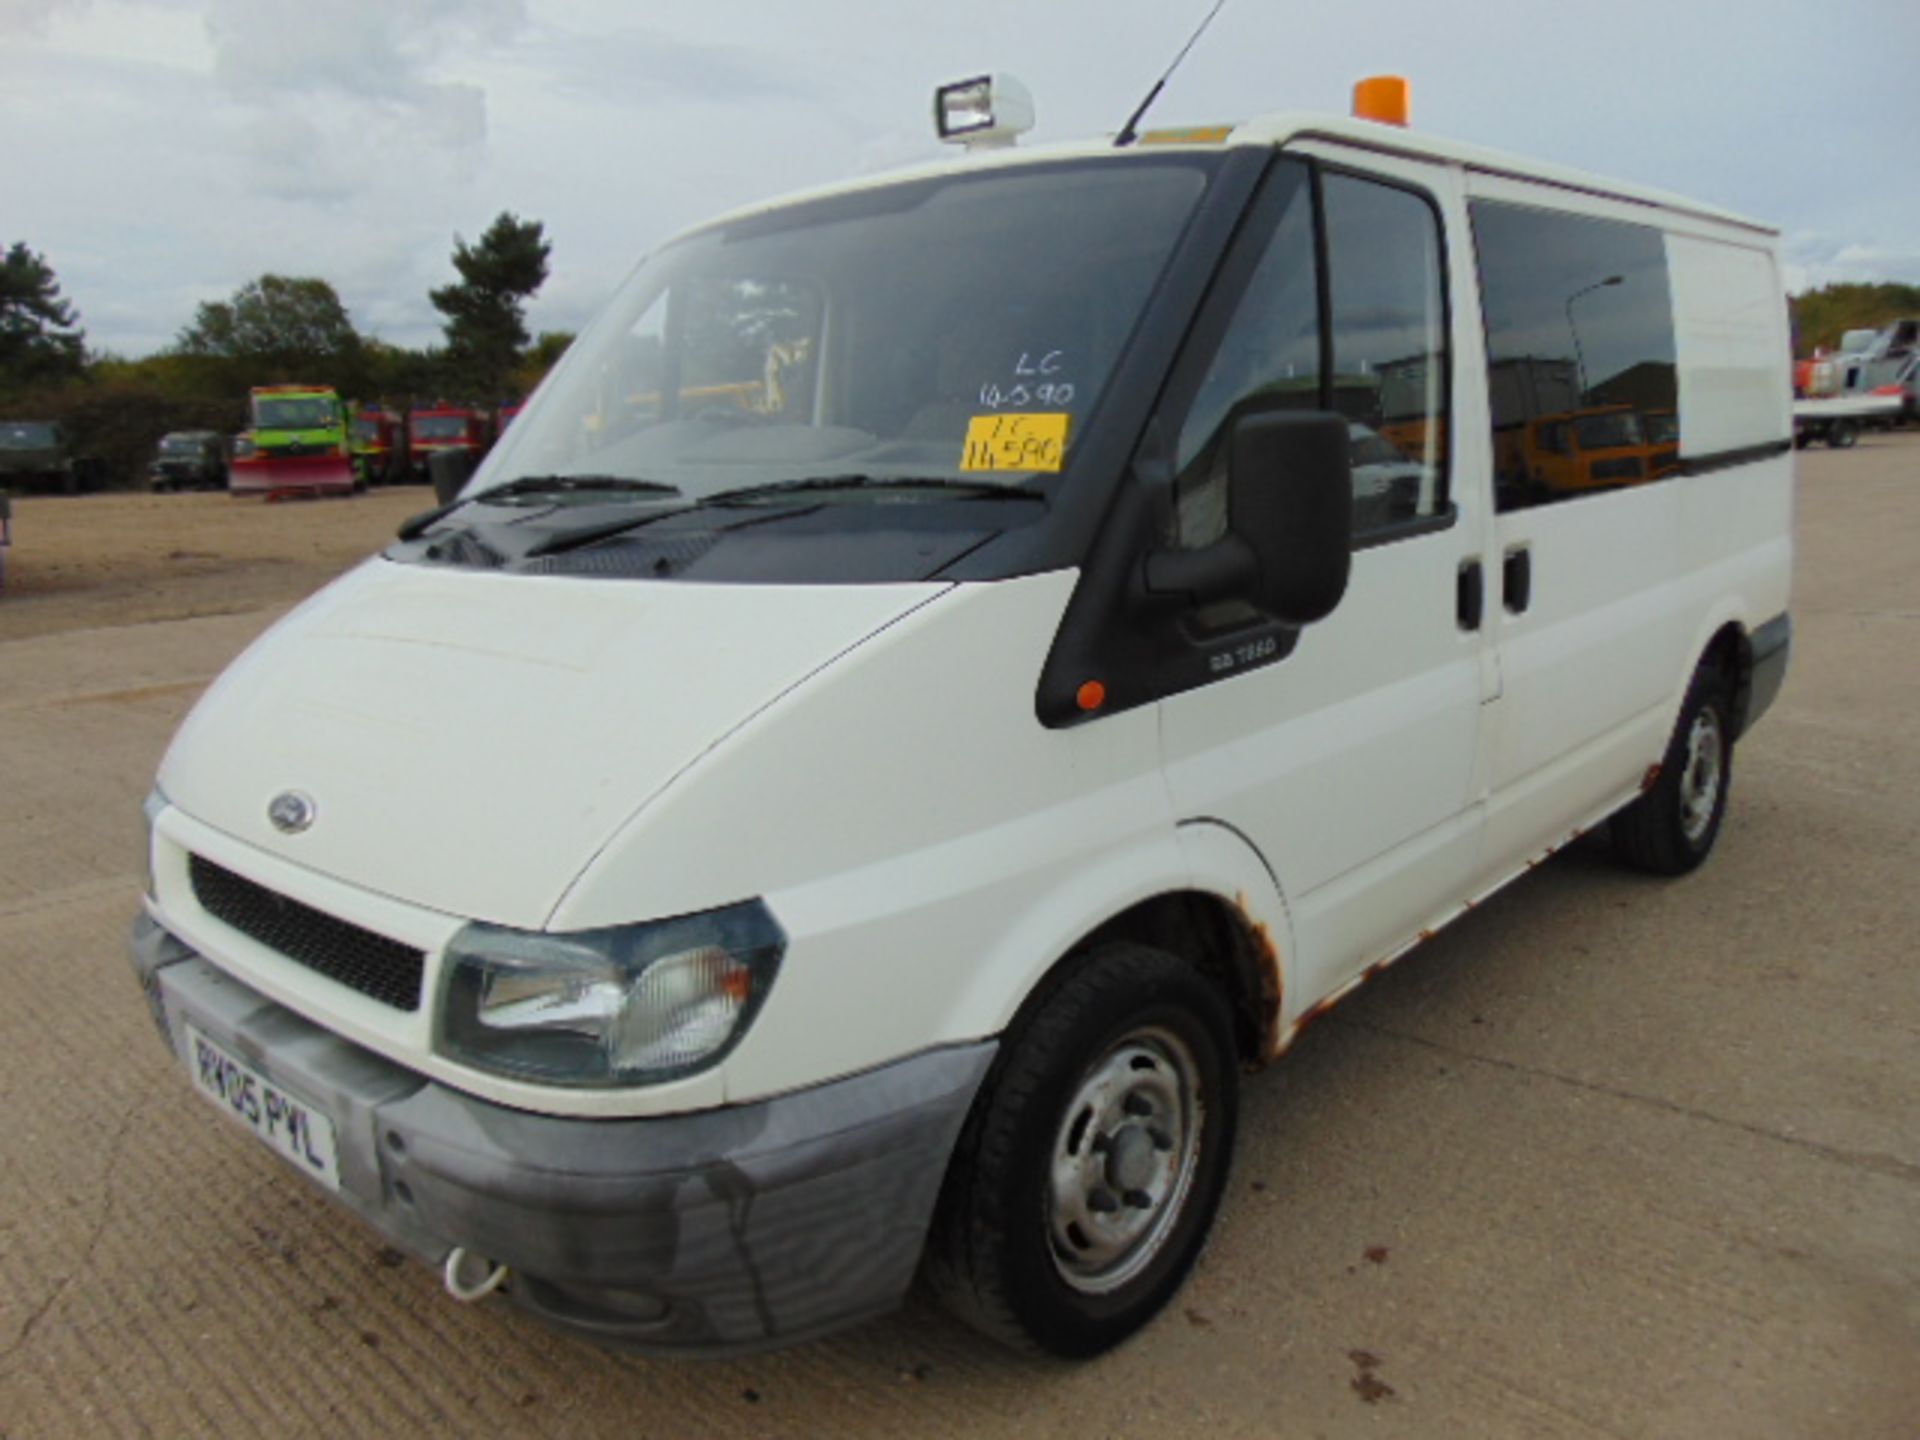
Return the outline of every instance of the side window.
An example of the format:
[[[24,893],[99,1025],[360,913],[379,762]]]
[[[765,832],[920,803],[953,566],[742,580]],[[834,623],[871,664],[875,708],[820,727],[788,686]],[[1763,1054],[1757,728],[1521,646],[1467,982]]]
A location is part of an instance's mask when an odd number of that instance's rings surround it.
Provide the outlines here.
[[[1437,515],[1446,503],[1448,357],[1439,218],[1432,206],[1415,192],[1342,174],[1328,174],[1324,182],[1333,361],[1329,407],[1347,417],[1352,448],[1355,536],[1368,537],[1408,521]]]
[[[1194,549],[1226,532],[1226,437],[1233,421],[1249,411],[1289,408],[1332,410],[1348,419],[1356,538],[1377,536],[1407,521],[1438,514],[1446,505],[1448,359],[1439,220],[1436,211],[1413,191],[1337,173],[1323,176],[1331,370],[1323,367],[1319,280],[1308,169],[1296,163],[1277,173],[1263,202],[1269,237],[1188,407],[1177,445],[1177,544]]]
[[[1317,409],[1322,407],[1319,316],[1310,173],[1304,164],[1287,164],[1273,175],[1255,213],[1271,226],[1267,243],[1188,405],[1176,448],[1177,546],[1197,549],[1225,535],[1227,521],[1226,474],[1229,432],[1233,421],[1248,411],[1278,408]]]
[[[1657,229],[1499,202],[1475,201],[1471,207],[1485,317],[1496,496],[1500,511],[1557,502],[1677,474],[1671,453],[1679,435],[1675,337],[1665,242]]]

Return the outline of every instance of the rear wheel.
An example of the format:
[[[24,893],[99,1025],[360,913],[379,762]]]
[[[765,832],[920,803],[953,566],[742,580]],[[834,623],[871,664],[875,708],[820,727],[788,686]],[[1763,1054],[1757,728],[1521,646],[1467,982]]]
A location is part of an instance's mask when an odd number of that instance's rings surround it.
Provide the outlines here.
[[[1725,812],[1732,775],[1733,738],[1728,680],[1718,668],[1707,662],[1696,673],[1654,786],[1612,819],[1610,830],[1616,854],[1629,864],[1654,874],[1674,876],[1689,872],[1703,862],[1714,846]]]
[[[1828,443],[1833,448],[1852,448],[1858,441],[1858,428],[1853,421],[1840,420],[1833,423],[1828,433]]]
[[[1225,1185],[1237,1113],[1237,1072],[1230,1010],[1217,988],[1189,965],[1163,951],[1127,942],[1100,946],[1036,996],[1011,1027],[956,1148],[929,1238],[927,1272],[942,1300],[966,1322],[1009,1345],[1075,1359],[1099,1354],[1144,1326],[1179,1289],[1204,1244]]]

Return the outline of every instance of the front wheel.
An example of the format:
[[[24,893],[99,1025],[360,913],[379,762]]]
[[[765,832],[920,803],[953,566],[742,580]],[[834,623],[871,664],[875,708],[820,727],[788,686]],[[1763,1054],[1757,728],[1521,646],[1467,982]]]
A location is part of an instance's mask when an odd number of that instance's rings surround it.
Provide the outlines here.
[[[1733,732],[1730,705],[1730,688],[1718,668],[1704,664],[1694,677],[1655,784],[1637,800],[1613,817],[1610,828],[1615,851],[1626,862],[1647,872],[1675,877],[1697,868],[1713,849],[1724,817],[1732,775]]]
[[[929,1237],[927,1270],[937,1294],[959,1317],[1005,1344],[1074,1359],[1100,1354],[1144,1326],[1179,1289],[1205,1242],[1225,1186],[1236,1124],[1238,1075],[1231,1014],[1221,991],[1195,969],[1166,951],[1114,942],[1093,951],[1035,996],[1009,1031],[956,1147]]]

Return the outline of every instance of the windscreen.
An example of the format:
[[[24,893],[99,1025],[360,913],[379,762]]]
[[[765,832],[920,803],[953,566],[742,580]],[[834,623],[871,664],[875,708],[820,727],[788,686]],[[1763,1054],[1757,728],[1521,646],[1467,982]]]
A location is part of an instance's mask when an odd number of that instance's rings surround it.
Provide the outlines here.
[[[467,431],[467,420],[462,416],[419,416],[414,418],[412,425],[414,435],[421,440],[457,440],[465,438]]]
[[[328,428],[335,423],[333,402],[317,396],[255,397],[253,404],[254,426],[258,429],[274,429],[279,430]]]
[[[1576,439],[1583,450],[1631,446],[1642,443],[1637,416],[1629,410],[1577,418],[1574,423]]]
[[[1677,444],[1679,439],[1679,428],[1677,415],[1672,412],[1654,412],[1643,416],[1642,420],[1646,443],[1654,445],[1666,445]]]
[[[54,426],[50,423],[32,422],[9,422],[0,425],[0,449],[17,449],[22,450],[51,448],[57,445],[58,439]]]
[[[1206,182],[1208,168],[1189,158],[1122,158],[984,170],[874,188],[767,212],[697,233],[643,263],[605,315],[573,347],[494,452],[469,494],[529,476],[594,476],[669,485],[691,499],[745,486],[844,476],[1018,484],[1064,468],[1078,426],[1086,423]]]

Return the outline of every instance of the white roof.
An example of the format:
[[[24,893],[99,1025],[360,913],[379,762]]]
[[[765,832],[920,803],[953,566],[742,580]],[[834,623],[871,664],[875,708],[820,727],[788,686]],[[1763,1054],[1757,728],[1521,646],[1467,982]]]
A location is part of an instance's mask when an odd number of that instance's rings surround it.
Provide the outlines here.
[[[1079,156],[1092,157],[1166,150],[1216,151],[1227,146],[1280,146],[1295,140],[1320,139],[1389,154],[1433,161],[1649,206],[1773,235],[1778,229],[1752,218],[1678,195],[1379,122],[1307,112],[1275,112],[1234,125],[1220,142],[1170,143],[1147,141],[1117,152],[1111,138],[966,151],[956,146],[940,159],[910,167],[825,185],[751,204],[691,227],[694,231],[788,205],[963,170],[1012,167]],[[1150,127],[1141,133],[1150,138],[1156,132]]]
[[[1300,112],[1283,112],[1254,118],[1236,127],[1228,138],[1228,144],[1280,144],[1300,138],[1322,138],[1387,153],[1456,164],[1467,169],[1537,182],[1680,212],[1774,235],[1778,228],[1752,218],[1679,195],[1505,152],[1429,135],[1416,129],[1357,119]]]

